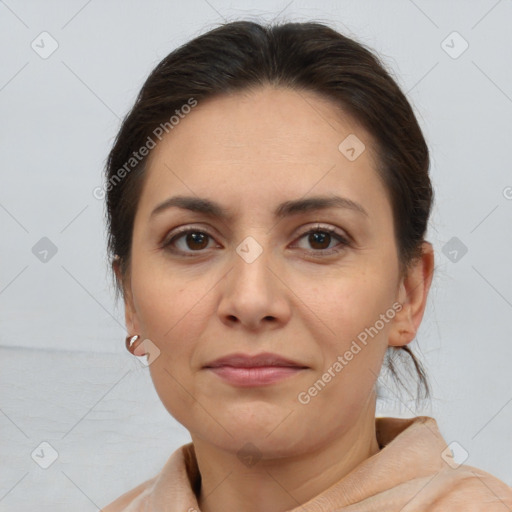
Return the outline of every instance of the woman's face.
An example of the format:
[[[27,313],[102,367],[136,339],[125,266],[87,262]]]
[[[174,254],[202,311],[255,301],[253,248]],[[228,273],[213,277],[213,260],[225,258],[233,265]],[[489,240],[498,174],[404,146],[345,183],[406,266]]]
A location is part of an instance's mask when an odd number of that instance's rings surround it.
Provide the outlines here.
[[[130,281],[127,286],[126,313],[128,332],[150,340],[161,352],[149,367],[159,397],[169,412],[190,431],[192,437],[235,452],[250,441],[264,454],[297,453],[334,438],[357,421],[374,403],[373,387],[395,324],[400,287],[398,258],[391,206],[384,187],[375,170],[370,137],[355,121],[315,94],[284,89],[263,88],[256,91],[200,102],[152,151],[134,225]],[[204,366],[218,358],[235,353],[256,354],[270,352],[294,361],[305,368],[287,371],[285,377],[258,385],[230,381]],[[227,214],[223,217],[175,206],[153,210],[176,195],[212,202]],[[288,208],[292,203],[336,197],[344,199],[326,208]],[[194,234],[176,236],[181,230],[191,230]]]

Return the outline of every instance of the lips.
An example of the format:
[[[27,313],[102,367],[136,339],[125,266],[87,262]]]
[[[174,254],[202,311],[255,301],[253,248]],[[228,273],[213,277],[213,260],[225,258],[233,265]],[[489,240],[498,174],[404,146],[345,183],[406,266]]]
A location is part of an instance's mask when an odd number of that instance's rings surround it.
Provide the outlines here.
[[[276,385],[294,376],[301,374],[307,367],[295,361],[273,353],[262,353],[255,355],[251,355],[240,353],[235,353],[217,359],[207,364],[204,368],[230,385],[242,388],[269,386]]]
[[[305,365],[279,355],[267,352],[254,355],[250,355],[241,353],[234,353],[217,359],[206,364],[204,368],[216,368],[228,366],[236,368],[278,367],[308,368]]]

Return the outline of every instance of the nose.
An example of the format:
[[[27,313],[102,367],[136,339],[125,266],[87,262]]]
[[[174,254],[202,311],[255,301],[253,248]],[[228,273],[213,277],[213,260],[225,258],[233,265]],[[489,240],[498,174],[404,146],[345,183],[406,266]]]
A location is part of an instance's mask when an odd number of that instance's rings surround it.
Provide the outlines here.
[[[291,316],[291,306],[289,298],[290,291],[283,279],[277,262],[272,256],[272,250],[252,237],[248,237],[233,251],[232,260],[232,267],[223,280],[221,290],[222,296],[218,306],[218,314],[222,322],[232,328],[236,327],[247,330],[256,331],[263,329],[273,329],[281,327],[288,322]]]

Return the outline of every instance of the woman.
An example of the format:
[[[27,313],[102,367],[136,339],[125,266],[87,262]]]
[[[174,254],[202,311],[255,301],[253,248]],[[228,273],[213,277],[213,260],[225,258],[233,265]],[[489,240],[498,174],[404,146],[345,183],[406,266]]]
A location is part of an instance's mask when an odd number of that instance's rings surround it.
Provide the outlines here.
[[[157,394],[170,414],[189,430],[192,441],[172,454],[160,473],[114,501],[104,511],[353,511],[511,511],[512,491],[506,484],[477,468],[455,464],[433,418],[375,418],[375,383],[388,354],[409,354],[428,393],[424,372],[408,347],[421,323],[434,270],[433,250],[425,235],[432,202],[428,148],[408,101],[375,56],[359,44],[320,23],[293,23],[268,27],[244,21],[225,24],[183,45],[164,59],[149,76],[119,132],[107,164],[107,203],[111,253],[116,280],[124,299],[128,349],[137,356],[146,355]]]

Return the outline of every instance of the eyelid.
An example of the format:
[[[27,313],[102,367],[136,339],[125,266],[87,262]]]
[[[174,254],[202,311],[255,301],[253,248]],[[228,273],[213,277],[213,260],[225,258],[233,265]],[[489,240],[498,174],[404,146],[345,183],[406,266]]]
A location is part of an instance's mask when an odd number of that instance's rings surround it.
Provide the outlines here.
[[[185,224],[185,225],[174,228],[170,232],[166,233],[160,243],[161,246],[164,246],[180,235],[185,234],[192,231],[195,232],[202,232],[206,234],[212,238],[214,238],[210,231],[214,229],[210,227],[206,228],[202,226],[198,225]]]
[[[350,246],[353,242],[352,236],[344,230],[341,233],[339,229],[327,224],[317,222],[303,228],[295,237],[294,240],[299,240],[307,234],[317,231],[323,231],[335,236],[340,242],[340,246]],[[201,226],[187,224],[180,228],[180,227],[174,229],[171,235],[167,234],[159,245],[163,249],[164,249],[181,236],[193,232],[199,232],[203,233],[213,240],[216,238],[208,230]],[[315,249],[305,249],[306,252],[321,255],[331,254],[335,252],[339,252],[341,249],[330,248],[332,249],[313,250]],[[192,254],[195,252],[198,254],[204,253],[204,249],[200,251],[186,251],[187,253]],[[181,252],[180,250],[176,250],[177,254]]]
[[[310,225],[305,228],[297,235],[300,237],[312,231],[325,231],[329,233],[334,234],[347,242],[352,242],[352,238],[345,230],[341,230],[335,227],[328,224],[324,224],[317,222],[313,224],[315,225]]]
[[[327,249],[321,249],[317,250],[313,249],[303,249],[310,257],[323,258],[327,258],[333,255],[337,255],[347,248],[353,247],[353,238],[345,231],[340,232],[339,228],[317,222],[313,225],[307,227],[297,235],[296,240],[297,240],[292,247],[295,247],[305,235],[317,232],[325,232],[330,234],[333,238],[338,239],[338,244],[334,247]]]

